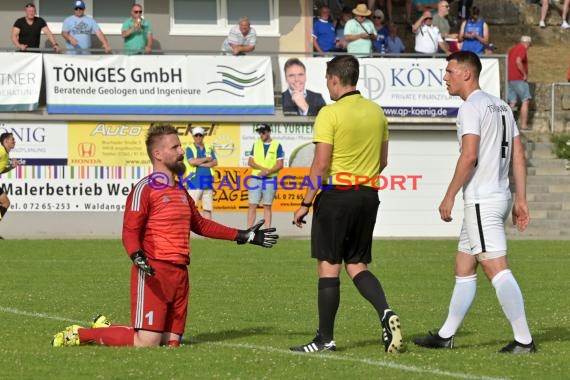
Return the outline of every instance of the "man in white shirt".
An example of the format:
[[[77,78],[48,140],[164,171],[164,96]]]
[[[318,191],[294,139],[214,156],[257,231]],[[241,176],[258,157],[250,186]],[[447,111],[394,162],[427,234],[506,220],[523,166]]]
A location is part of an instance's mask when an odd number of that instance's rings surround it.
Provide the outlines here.
[[[507,244],[504,225],[512,205],[512,220],[521,232],[526,228],[530,220],[526,196],[526,167],[524,149],[511,108],[502,100],[481,90],[478,80],[482,67],[479,57],[474,53],[467,51],[458,51],[447,57],[448,63],[444,77],[449,94],[459,96],[464,102],[459,109],[457,119],[457,132],[460,145],[460,153],[454,174],[439,208],[442,221],[449,222],[457,193],[463,188],[464,208],[464,217],[455,260],[455,284],[446,321],[437,333],[413,339],[415,344],[429,348],[453,348],[454,338],[474,299],[477,286],[477,268],[479,264],[495,289],[496,295],[513,330],[514,340],[498,352],[505,353],[531,353],[536,351],[526,318],[522,293],[507,263]],[[513,203],[509,184],[509,169],[512,162],[515,197]]]
[[[415,50],[417,53],[430,54],[434,54],[438,52],[438,47],[448,55],[450,54],[449,49],[442,37],[438,28],[433,25],[433,17],[431,11],[425,11],[420,18],[416,21],[412,27],[412,31],[416,35],[415,40]]]
[[[251,27],[249,19],[246,17],[242,17],[239,21],[238,25],[233,26],[228,36],[224,41],[222,45],[222,50],[225,54],[242,55],[254,51],[256,43],[256,33],[255,29]]]

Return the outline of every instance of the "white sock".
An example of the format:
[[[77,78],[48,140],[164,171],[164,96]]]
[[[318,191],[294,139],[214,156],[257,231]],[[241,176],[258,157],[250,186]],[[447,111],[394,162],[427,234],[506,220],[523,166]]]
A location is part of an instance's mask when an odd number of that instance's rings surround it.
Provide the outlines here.
[[[438,333],[441,338],[448,338],[454,335],[460,326],[472,303],[476,293],[476,288],[477,274],[465,277],[460,277],[456,276],[456,280],[449,307],[447,319],[441,328]]]
[[[492,284],[495,288],[497,297],[507,318],[510,322],[513,330],[514,339],[520,343],[525,344],[531,343],[532,339],[527,322],[525,314],[524,303],[521,291],[514,277],[508,268],[495,275],[492,280]]]

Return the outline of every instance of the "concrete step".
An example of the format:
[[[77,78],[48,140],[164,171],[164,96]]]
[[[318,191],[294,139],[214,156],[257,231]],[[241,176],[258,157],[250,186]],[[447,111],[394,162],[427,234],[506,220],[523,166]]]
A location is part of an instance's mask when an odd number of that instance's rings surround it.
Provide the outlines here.
[[[557,228],[549,229],[538,228],[535,226],[529,225],[525,231],[521,232],[516,229],[516,227],[510,227],[506,229],[506,233],[509,239],[534,239],[557,240],[565,240],[570,238],[570,229],[566,230],[556,229]]]
[[[543,176],[559,176],[566,177],[570,178],[570,170],[568,170],[564,167],[531,167],[527,169],[527,175],[534,175],[542,177]]]
[[[527,161],[527,166],[530,168],[545,168],[549,167],[560,168],[564,168],[565,170],[566,166],[567,160],[562,159],[548,158],[533,158],[528,160]]]
[[[543,201],[550,202],[560,202],[562,203],[566,202],[570,202],[570,193],[550,193],[546,192],[542,193],[532,193],[528,192],[527,195],[527,201],[532,202],[534,201],[539,202]]]
[[[555,220],[560,222],[560,226],[568,225],[569,229],[570,227],[570,212],[566,210],[560,209],[558,210],[547,210],[547,219]],[[570,207],[570,202],[568,202],[568,207]]]
[[[548,219],[548,212],[547,210],[537,209],[529,205],[529,208],[532,220],[543,219]]]
[[[536,228],[540,227],[541,228],[554,229],[558,228],[563,229],[570,229],[570,221],[568,220],[552,219],[537,219],[533,218],[533,215],[531,211],[531,225],[535,227]]]
[[[557,192],[566,193],[570,193],[570,184],[557,184],[555,185],[550,185],[548,189],[550,193],[559,193]]]
[[[557,158],[552,152],[552,150],[544,150],[538,151],[534,150],[529,157],[531,159],[536,159],[534,158],[541,159],[553,159]]]
[[[570,175],[542,175],[528,174],[527,179],[527,185],[540,185],[547,186],[547,191],[550,186],[555,185],[565,185],[570,184]]]
[[[540,202],[528,202],[528,205],[530,209],[539,210],[561,210],[563,205],[562,202],[550,201],[542,201]]]
[[[530,179],[534,177],[529,177],[527,183],[527,193],[548,193],[549,189],[549,186],[544,184],[544,183],[539,181],[535,181],[531,182]]]
[[[528,158],[531,159],[541,159],[556,158],[553,152],[554,148],[552,143],[548,142],[533,142],[529,144],[532,148],[530,150],[530,154]]]

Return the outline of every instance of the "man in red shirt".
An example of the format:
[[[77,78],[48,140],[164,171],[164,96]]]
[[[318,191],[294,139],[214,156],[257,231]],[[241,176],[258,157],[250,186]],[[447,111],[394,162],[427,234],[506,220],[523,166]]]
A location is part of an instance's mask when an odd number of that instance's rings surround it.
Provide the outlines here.
[[[146,147],[153,166],[153,173],[139,182],[132,190],[127,199],[124,217],[122,238],[125,249],[133,262],[131,273],[131,326],[111,325],[97,317],[92,327],[107,327],[103,328],[83,328],[77,325],[70,326],[55,335],[52,341],[52,346],[71,346],[89,343],[111,346],[135,346],[140,347],[166,345],[178,347],[185,327],[189,292],[188,265],[190,261],[190,231],[206,237],[235,241],[239,244],[249,243],[270,248],[277,243],[278,235],[274,234],[275,228],[261,229],[263,220],[247,230],[237,230],[203,218],[198,211],[193,200],[179,181],[179,173],[185,173],[184,154],[176,129],[169,125],[156,125],[149,130],[146,140]]]
[[[519,43],[510,48],[508,52],[508,101],[513,111],[519,101],[521,103],[520,112],[520,125],[522,130],[528,130],[528,118],[529,104],[531,97],[528,82],[528,64],[527,51],[531,44],[531,36],[522,36]]]

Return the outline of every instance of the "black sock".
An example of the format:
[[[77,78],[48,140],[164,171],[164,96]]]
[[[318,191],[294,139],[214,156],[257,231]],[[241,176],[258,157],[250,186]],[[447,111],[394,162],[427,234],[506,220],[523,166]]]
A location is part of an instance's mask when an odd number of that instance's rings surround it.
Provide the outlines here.
[[[353,282],[363,297],[371,303],[376,310],[381,321],[385,310],[389,308],[383,289],[378,279],[370,271],[366,270],[361,272],[353,278]]]
[[[333,278],[319,278],[318,285],[318,301],[319,323],[319,333],[323,342],[327,343],[334,339],[334,323],[340,300],[340,281],[338,277]]]
[[[6,213],[8,210],[8,209],[2,206],[0,206],[0,216],[2,216],[3,217]]]

